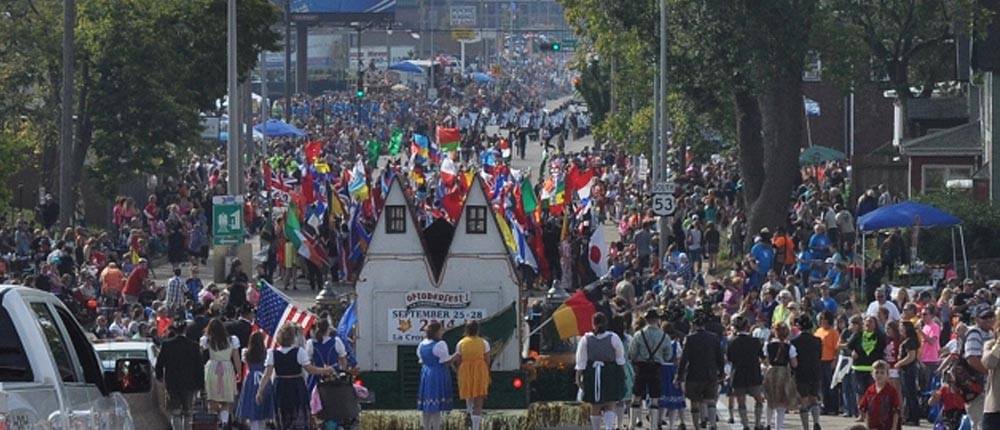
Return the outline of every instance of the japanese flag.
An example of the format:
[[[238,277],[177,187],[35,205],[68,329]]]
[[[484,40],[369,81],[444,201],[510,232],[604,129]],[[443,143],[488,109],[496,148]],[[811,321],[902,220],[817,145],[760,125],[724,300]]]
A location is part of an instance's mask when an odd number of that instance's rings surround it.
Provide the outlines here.
[[[608,271],[608,255],[607,257],[608,248],[605,241],[603,229],[597,225],[589,240],[588,253],[588,261],[595,274],[599,277],[605,275]]]

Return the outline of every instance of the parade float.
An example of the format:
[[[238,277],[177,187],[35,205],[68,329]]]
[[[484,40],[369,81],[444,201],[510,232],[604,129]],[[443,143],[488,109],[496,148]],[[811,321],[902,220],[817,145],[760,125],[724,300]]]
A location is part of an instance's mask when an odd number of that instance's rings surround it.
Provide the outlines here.
[[[521,371],[519,320],[519,288],[509,255],[479,178],[473,178],[468,184],[468,192],[459,217],[453,224],[441,218],[426,226],[419,221],[406,189],[398,178],[391,182],[356,285],[358,315],[355,344],[362,382],[377,395],[372,408],[381,409],[414,408],[422,369],[415,354],[417,345],[424,337],[424,328],[433,321],[440,321],[446,328],[445,339],[453,352],[467,321],[481,320],[481,335],[491,343],[492,383],[486,408],[524,408],[528,402],[528,382]]]

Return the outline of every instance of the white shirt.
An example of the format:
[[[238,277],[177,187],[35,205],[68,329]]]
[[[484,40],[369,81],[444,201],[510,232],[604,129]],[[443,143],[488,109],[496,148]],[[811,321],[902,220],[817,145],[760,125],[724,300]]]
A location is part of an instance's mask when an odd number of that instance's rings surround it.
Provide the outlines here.
[[[424,345],[436,342],[432,351],[433,355],[439,359],[439,365],[450,361],[453,356],[449,354],[446,342],[428,339],[424,339],[418,346],[417,351],[418,360],[423,363],[420,356],[420,348]]]
[[[208,336],[202,336],[200,339],[200,345],[202,349],[209,350],[210,348]],[[237,350],[241,347],[239,339],[235,336],[231,336],[230,339],[231,347]]]
[[[879,308],[884,307],[888,309],[889,315],[889,321],[899,321],[901,317],[899,310],[893,302],[887,300],[884,304],[880,304],[877,300],[870,303],[867,310],[866,315],[871,316],[877,317],[877,315]]]
[[[297,355],[296,359],[299,365],[304,366],[310,363],[309,357],[306,351],[302,348],[298,348]],[[266,356],[264,366],[269,367],[274,365],[274,349],[269,349]],[[284,354],[291,350],[291,349],[295,347],[281,347],[277,349]]]
[[[588,333],[581,338],[578,344],[576,355],[576,370],[582,370],[586,369],[589,360],[588,355],[587,340],[592,337],[599,339],[603,339],[608,336],[611,336],[611,343],[615,353],[615,360],[617,365],[625,365],[625,355],[623,343],[619,337],[615,333],[608,331],[598,334]]]

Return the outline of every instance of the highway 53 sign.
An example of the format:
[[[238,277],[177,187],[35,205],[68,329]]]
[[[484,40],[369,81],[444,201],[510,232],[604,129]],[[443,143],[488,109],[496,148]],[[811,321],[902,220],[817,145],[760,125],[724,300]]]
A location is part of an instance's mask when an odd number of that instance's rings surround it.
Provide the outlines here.
[[[659,182],[654,184],[652,192],[652,209],[655,215],[660,216],[669,216],[673,215],[676,209],[676,198],[674,194],[675,188],[673,182]]]

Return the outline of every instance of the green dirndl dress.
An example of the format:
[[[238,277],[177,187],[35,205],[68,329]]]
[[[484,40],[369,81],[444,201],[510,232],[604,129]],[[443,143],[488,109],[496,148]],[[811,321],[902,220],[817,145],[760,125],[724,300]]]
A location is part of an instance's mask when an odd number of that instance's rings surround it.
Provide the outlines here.
[[[587,403],[600,403],[617,402],[624,398],[625,393],[624,389],[626,380],[624,366],[617,364],[615,357],[616,355],[611,340],[613,334],[600,338],[588,333],[587,338],[588,361],[584,370],[583,393],[583,401]]]

